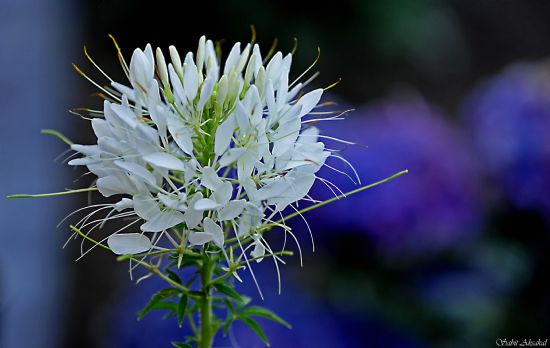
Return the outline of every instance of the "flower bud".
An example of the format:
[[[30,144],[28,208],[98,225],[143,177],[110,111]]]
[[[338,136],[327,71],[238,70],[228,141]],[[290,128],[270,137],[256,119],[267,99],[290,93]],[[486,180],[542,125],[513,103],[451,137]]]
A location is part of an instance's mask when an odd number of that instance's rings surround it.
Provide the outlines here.
[[[181,59],[179,54],[176,48],[172,45],[169,48],[170,55],[172,63],[177,74],[179,75],[180,79],[183,77],[183,71]]]
[[[167,68],[164,56],[163,55],[162,50],[158,47],[157,46],[156,53],[156,62],[160,78],[165,88],[169,88],[169,81]]]
[[[224,74],[219,81],[218,86],[217,96],[216,103],[216,111],[221,112],[223,109],[228,90],[228,80],[227,78]]]

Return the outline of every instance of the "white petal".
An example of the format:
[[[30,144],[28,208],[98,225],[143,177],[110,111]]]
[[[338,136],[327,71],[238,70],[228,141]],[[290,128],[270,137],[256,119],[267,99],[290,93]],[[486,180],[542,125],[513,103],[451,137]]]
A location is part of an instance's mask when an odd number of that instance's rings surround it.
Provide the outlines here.
[[[267,200],[276,197],[280,197],[284,192],[288,190],[289,185],[288,181],[283,176],[270,183],[258,190],[258,198],[261,200]]]
[[[274,143],[272,153],[276,157],[281,155],[293,147],[298,137],[301,127],[301,123],[299,118],[295,118],[285,123],[280,125],[275,136],[273,140]]]
[[[288,77],[289,71],[285,68],[284,67],[281,71],[281,78],[277,91],[277,107],[279,110],[287,103],[288,87]]]
[[[184,163],[181,160],[174,156],[164,152],[156,152],[143,157],[144,160],[154,166],[172,170],[184,171],[185,169]]]
[[[121,84],[117,82],[111,82],[111,86],[122,94],[127,96],[131,101],[135,100],[135,93],[133,89],[127,86]]]
[[[270,61],[266,67],[266,75],[268,79],[272,79],[274,83],[277,83],[280,75],[280,70],[282,63],[282,54],[281,52],[277,52]]]
[[[156,181],[155,176],[144,167],[136,163],[125,161],[120,160],[116,160],[114,163],[121,168],[125,170],[132,175],[134,175],[142,179],[148,183],[152,186],[156,186]]]
[[[318,103],[322,95],[323,91],[323,89],[316,89],[306,94],[300,98],[298,102],[302,107],[302,109],[300,113],[300,117],[301,117],[309,113]]]
[[[236,42],[238,43],[235,43],[230,52],[226,60],[223,74],[228,76],[230,72],[233,67],[239,62],[240,58],[240,42]]]
[[[269,122],[268,123],[270,127],[278,120],[277,107],[274,93],[273,84],[271,80],[268,80],[266,84],[265,96],[269,114],[268,113],[268,118]]]
[[[213,192],[213,197],[216,202],[220,204],[225,205],[231,198],[233,190],[232,184],[231,183],[226,181],[216,187],[216,188]]]
[[[103,196],[108,197],[115,194],[132,194],[137,190],[132,185],[130,181],[123,175],[110,175],[99,178],[96,183],[98,189]]]
[[[191,101],[196,97],[199,84],[199,77],[198,73],[197,68],[191,56],[187,55],[184,62],[185,67],[184,76],[184,85],[185,95],[188,100]]]
[[[92,127],[97,138],[99,138],[107,136],[112,136],[108,123],[105,119],[95,118],[91,120]]]
[[[166,111],[159,105],[151,105],[149,108],[151,118],[156,125],[158,130],[159,135],[164,138],[166,138],[167,134],[166,135],[167,127],[167,123],[166,119],[167,119]]]
[[[184,211],[186,210],[185,199],[186,198],[184,194],[181,194],[181,196],[175,195],[168,195],[160,193],[158,193],[157,196],[159,199],[159,201],[167,207],[171,209],[179,210],[180,211]]]
[[[303,86],[302,87],[302,83],[297,83],[288,93],[287,98],[287,102],[290,101],[299,93]]]
[[[239,181],[242,181],[245,177],[249,177],[254,169],[257,162],[258,162],[255,155],[253,151],[247,149],[239,159],[237,162],[238,174]]]
[[[168,128],[170,132],[177,144],[181,149],[181,150],[190,155],[193,155],[192,129],[185,125],[185,121],[180,118],[174,117],[168,117],[167,122]]]
[[[212,240],[217,247],[222,248],[224,243],[224,238],[223,229],[218,225],[211,219],[207,217],[204,220],[204,231],[212,236]]]
[[[307,144],[308,143],[316,143],[318,138],[319,132],[320,134],[319,128],[315,127],[316,126],[311,126],[302,131],[298,140],[299,143]]]
[[[184,88],[178,75],[175,69],[172,64],[169,64],[168,68],[171,84],[172,82],[173,90],[175,95],[178,99],[179,101],[184,102],[185,100],[185,95]]]
[[[142,144],[144,143],[147,145],[153,144],[154,145],[159,145],[160,143],[159,144],[158,132],[152,127],[142,122],[141,122],[136,125],[136,128],[138,144]]]
[[[203,196],[201,192],[197,192],[193,197],[189,203],[188,209],[186,211],[184,215],[184,219],[186,224],[188,228],[194,228],[198,226],[202,220],[203,216],[203,212],[195,209],[194,208],[195,203],[199,200],[203,198]]]
[[[132,199],[126,198],[122,198],[121,200],[114,205],[114,209],[119,212],[126,209],[133,208],[133,203]]]
[[[190,245],[194,246],[195,245],[203,245],[211,241],[212,241],[213,237],[211,234],[205,232],[201,232],[189,231],[188,234],[188,240],[190,244]]]
[[[238,102],[234,113],[237,124],[239,127],[241,134],[247,132],[250,125],[250,116],[246,109],[245,108],[242,102]]]
[[[89,157],[81,157],[83,158],[78,158],[70,160],[67,164],[69,165],[76,166],[87,165],[99,162],[99,161],[100,160]]]
[[[236,126],[234,118],[231,114],[224,122],[219,125],[216,131],[215,136],[215,148],[214,146],[215,154],[219,156],[224,153],[231,143],[231,139]]]
[[[107,241],[108,245],[115,254],[120,255],[131,254],[135,254],[145,252],[152,248],[152,244],[149,238],[143,234],[135,233],[130,233],[124,234],[120,233],[118,234],[114,234],[109,237]]]
[[[220,158],[219,163],[219,164],[221,168],[225,167],[239,159],[242,154],[247,150],[243,148],[231,148]]]
[[[148,194],[141,194],[133,196],[133,204],[136,214],[140,217],[145,220],[151,220],[160,213],[160,208],[158,204],[154,198]]]
[[[219,178],[219,177],[216,172],[212,167],[204,167],[202,173],[201,185],[213,191],[219,186],[224,182]]]
[[[70,146],[72,150],[79,152],[87,156],[94,156],[98,155],[102,152],[101,151],[97,145],[87,145],[73,144]]]
[[[246,200],[235,200],[231,201],[226,205],[219,211],[219,219],[222,221],[230,220],[234,219],[239,216],[242,212],[246,204]]]
[[[198,110],[202,110],[210,98],[216,81],[213,75],[209,74],[204,82],[203,82],[201,90],[199,102],[197,106]]]
[[[252,252],[250,253],[251,257],[255,258],[259,258],[255,261],[258,262],[258,263],[262,261],[266,251],[265,247],[258,238],[257,238],[254,243],[255,246]]]
[[[198,211],[203,211],[216,209],[221,206],[221,205],[216,202],[213,200],[206,198],[202,198],[204,199],[199,199],[193,206],[194,209]]]
[[[150,220],[141,226],[141,230],[145,232],[160,232],[183,222],[184,220],[183,214],[181,212],[173,210],[165,210],[158,214]]]

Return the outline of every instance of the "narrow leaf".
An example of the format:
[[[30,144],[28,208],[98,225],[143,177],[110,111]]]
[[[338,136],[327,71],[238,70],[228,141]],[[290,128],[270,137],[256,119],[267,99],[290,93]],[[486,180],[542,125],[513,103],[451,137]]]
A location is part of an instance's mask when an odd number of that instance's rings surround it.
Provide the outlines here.
[[[257,321],[249,317],[243,316],[242,315],[239,319],[241,320],[255,332],[267,346],[271,346],[263,330]]]
[[[164,299],[176,296],[179,292],[179,290],[172,288],[165,288],[154,294],[151,299],[142,310],[138,312],[137,320],[141,320],[149,311],[157,309],[174,309],[174,302],[162,302]]]
[[[222,293],[242,303],[244,303],[245,302],[243,298],[233,289],[229,286],[227,285],[223,282],[215,282],[214,285],[215,289],[221,293]]]
[[[188,301],[188,297],[186,294],[182,294],[178,303],[177,310],[177,314],[178,324],[180,328],[182,327],[186,309]]]
[[[258,306],[252,306],[245,308],[242,313],[243,315],[250,316],[257,316],[269,319],[282,325],[290,329],[292,328],[291,324],[290,324],[286,321],[270,310],[266,308]]]
[[[192,346],[190,344],[182,342],[171,342],[172,345],[177,348],[192,348]]]
[[[182,284],[182,281],[178,274],[169,269],[165,269],[165,271],[170,279],[174,281],[179,284]]]

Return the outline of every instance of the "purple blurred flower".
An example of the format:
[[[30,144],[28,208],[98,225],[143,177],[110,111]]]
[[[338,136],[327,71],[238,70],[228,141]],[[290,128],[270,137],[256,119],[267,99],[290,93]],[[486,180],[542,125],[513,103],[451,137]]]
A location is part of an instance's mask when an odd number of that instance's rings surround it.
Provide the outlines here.
[[[465,241],[475,235],[480,219],[478,196],[477,166],[470,153],[466,142],[452,125],[448,124],[440,112],[417,98],[393,98],[364,108],[353,113],[346,122],[335,122],[321,124],[339,137],[363,144],[369,147],[351,146],[342,154],[365,176],[362,183],[370,183],[381,179],[404,169],[410,169],[408,174],[394,181],[340,201],[311,215],[309,221],[313,222],[318,235],[321,229],[360,230],[369,234],[380,248],[389,254],[422,253],[441,250]],[[330,179],[344,191],[358,187],[344,176],[335,174]],[[317,192],[328,190],[317,185]],[[332,164],[339,162],[333,159]]]
[[[483,168],[487,170],[492,181],[498,184],[505,197],[518,209],[532,209],[548,215],[550,211],[550,72],[548,64],[529,64],[525,63],[511,66],[495,77],[484,83],[467,98],[462,112],[480,157],[483,162]]]

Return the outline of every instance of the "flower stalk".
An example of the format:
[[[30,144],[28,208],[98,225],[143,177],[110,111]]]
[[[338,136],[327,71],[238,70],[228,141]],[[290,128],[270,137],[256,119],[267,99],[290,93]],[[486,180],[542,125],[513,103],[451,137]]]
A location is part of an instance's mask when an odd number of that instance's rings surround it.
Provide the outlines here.
[[[200,339],[200,348],[211,348],[213,341],[214,331],[212,313],[212,306],[211,283],[213,271],[213,264],[209,257],[205,254],[203,263],[200,271],[201,281],[201,286],[204,297],[201,302],[200,317],[200,330],[201,334]]]

